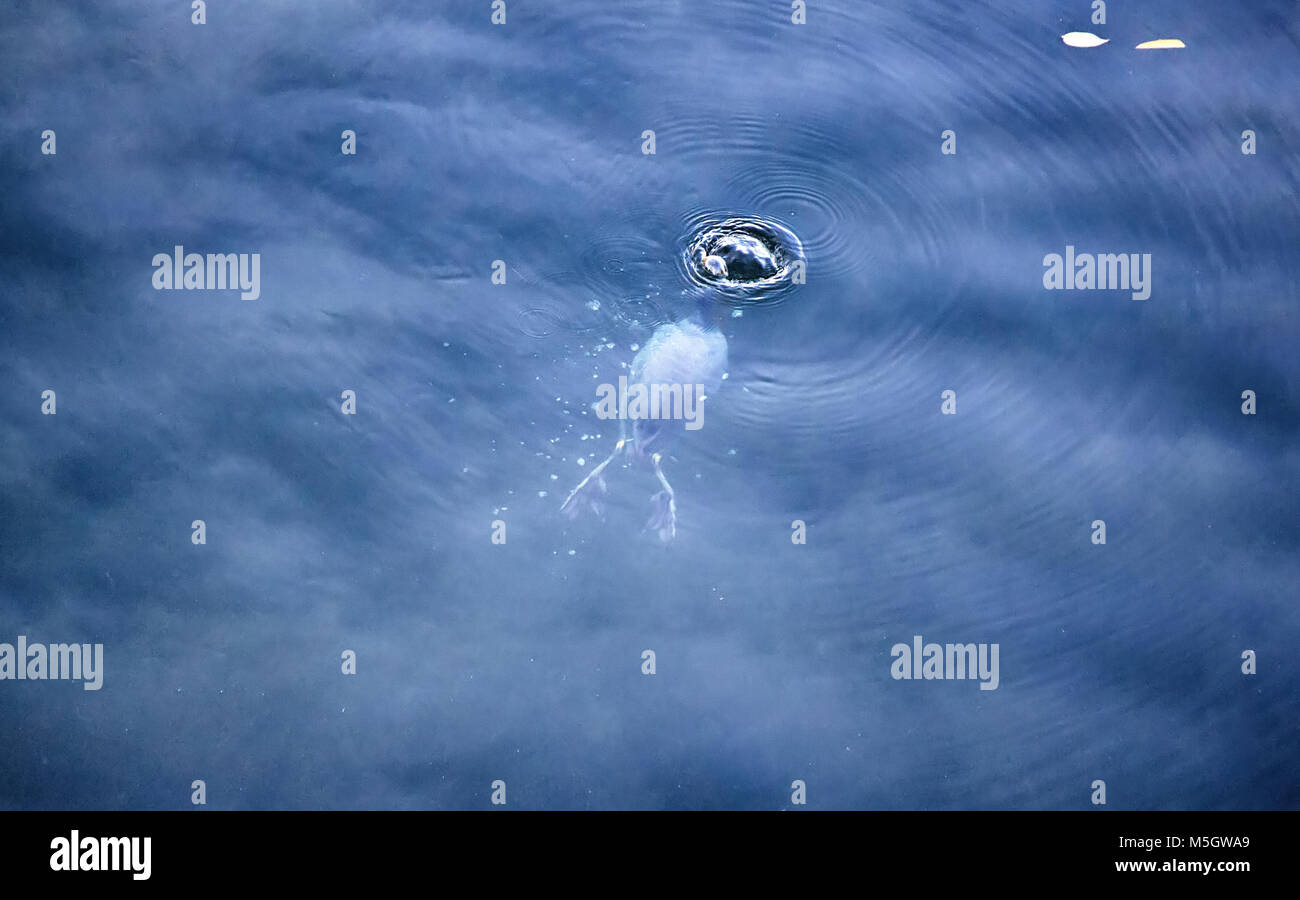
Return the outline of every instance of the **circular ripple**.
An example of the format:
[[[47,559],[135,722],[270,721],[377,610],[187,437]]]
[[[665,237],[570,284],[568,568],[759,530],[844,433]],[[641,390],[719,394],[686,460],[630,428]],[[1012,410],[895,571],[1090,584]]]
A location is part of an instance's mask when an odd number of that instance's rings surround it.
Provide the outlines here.
[[[518,314],[518,330],[527,336],[535,338],[541,338],[549,336],[560,330],[566,330],[564,324],[556,314],[550,310],[539,307],[528,307],[520,310]]]
[[[656,270],[664,261],[664,249],[650,236],[643,232],[602,233],[591,239],[582,250],[580,262],[583,271],[587,273],[590,288],[625,288],[630,285],[640,285],[653,278]]]
[[[627,297],[616,300],[611,303],[610,315],[621,324],[651,331],[659,325],[672,320],[670,313],[655,297],[647,295],[640,297]]]
[[[852,175],[825,167],[817,169],[787,160],[773,160],[750,168],[733,178],[730,187],[747,202],[759,208],[776,210],[799,225],[810,266],[820,274],[843,274],[873,267],[872,248],[858,240],[865,225],[881,221],[889,212],[885,204]]]

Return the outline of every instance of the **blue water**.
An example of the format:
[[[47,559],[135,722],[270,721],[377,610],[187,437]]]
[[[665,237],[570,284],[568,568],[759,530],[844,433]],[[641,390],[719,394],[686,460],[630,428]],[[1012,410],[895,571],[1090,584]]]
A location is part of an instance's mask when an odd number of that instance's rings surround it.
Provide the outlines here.
[[[498,778],[512,808],[784,808],[803,779],[810,808],[1091,808],[1092,782],[1105,780],[1108,808],[1299,808],[1300,342],[1300,12],[1293,2],[1111,4],[1108,25],[1091,25],[1088,2],[814,2],[799,26],[784,2],[509,2],[506,25],[492,26],[490,3],[209,3],[207,25],[191,25],[187,3],[10,1],[0,19],[0,638],[104,643],[104,685],[0,680],[0,807],[187,808],[197,778],[212,808],[487,808]],[[701,222],[735,215],[780,221],[803,242],[808,279],[767,300],[728,299],[729,377],[663,465],[678,495],[678,537],[664,546],[643,530],[656,480],[643,465],[611,468],[605,518],[559,516],[563,496],[612,449],[619,428],[590,410],[598,383],[615,381],[657,326],[690,313],[698,292],[681,257]],[[261,294],[153,290],[151,259],[179,244],[198,253],[261,253]],[[891,647],[913,639],[999,644],[1000,686],[891,678]],[[1078,252],[1152,254],[1151,293],[1044,290],[1043,257]],[[1088,51],[1062,45],[1065,31],[1094,31],[1112,42]],[[1135,51],[1152,38],[1182,38],[1186,50]],[[340,153],[342,130],[357,132],[356,156]],[[57,132],[57,155],[40,154],[43,130]],[[356,391],[357,415],[341,414],[342,391]],[[56,391],[57,414],[41,414],[42,391]],[[357,674],[341,674],[342,651],[356,651]],[[1241,673],[1243,651],[1256,651],[1258,674]]]

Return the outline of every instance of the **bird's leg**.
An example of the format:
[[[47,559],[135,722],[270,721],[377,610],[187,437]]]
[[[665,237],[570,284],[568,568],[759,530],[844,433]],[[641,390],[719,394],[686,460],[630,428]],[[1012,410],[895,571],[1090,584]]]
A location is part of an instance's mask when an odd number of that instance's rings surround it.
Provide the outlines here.
[[[661,467],[662,454],[657,452],[650,455],[655,475],[664,489],[652,497],[654,511],[646,526],[647,529],[655,531],[661,542],[666,543],[673,541],[676,534],[676,515],[675,494],[664,474]]]
[[[600,512],[599,496],[604,495],[607,489],[601,473],[615,458],[621,454],[628,443],[627,438],[620,438],[611,454],[588,474],[570,493],[559,510],[570,518],[576,517],[584,505],[598,513]]]

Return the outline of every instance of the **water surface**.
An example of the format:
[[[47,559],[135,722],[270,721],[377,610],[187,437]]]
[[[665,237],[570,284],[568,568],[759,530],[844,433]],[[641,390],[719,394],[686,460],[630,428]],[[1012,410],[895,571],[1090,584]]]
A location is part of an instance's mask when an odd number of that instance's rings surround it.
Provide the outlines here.
[[[211,5],[205,27],[165,3],[12,3],[0,16],[0,378],[0,638],[105,643],[105,686],[1,682],[0,806],[28,808],[184,808],[197,778],[214,808],[482,808],[500,778],[514,808],[783,808],[799,778],[816,808],[1086,808],[1096,778],[1116,808],[1296,808],[1297,721],[1298,256],[1297,7],[1280,1],[1201,9],[1170,2],[1137,4],[1092,27],[1086,3],[816,2],[798,27],[782,2],[510,3],[506,26],[491,26],[489,4],[351,3]],[[730,377],[665,465],[679,495],[679,538],[666,548],[641,532],[655,480],[644,468],[613,472],[604,521],[560,517],[563,495],[612,448],[618,429],[588,409],[658,325],[690,312],[696,292],[681,257],[701,221],[756,216],[788,226],[807,254],[807,281],[727,319]],[[178,244],[199,252],[260,252],[263,296],[152,290],[150,258]],[[938,642],[998,642],[1001,682],[892,680],[889,648],[918,634]],[[1152,254],[1152,293],[1043,290],[1043,256],[1070,245],[1082,252]],[[1113,38],[1094,51],[1065,48],[1058,35],[1080,29]],[[1184,51],[1136,52],[1137,42],[1180,36]],[[43,129],[57,131],[57,156],[38,154]],[[44,389],[58,392],[57,417],[39,414]],[[357,131],[357,156],[339,153],[342,130]],[[357,675],[339,674],[342,650],[357,651]],[[1259,675],[1239,673],[1245,649],[1258,652]],[[207,522],[207,545],[190,544],[191,520]],[[358,415],[340,414],[341,391],[356,391]],[[1258,414],[1241,415],[1244,389],[1258,394]],[[1258,154],[1240,153],[1244,129],[1258,134]],[[1107,522],[1106,546],[1090,543],[1093,520]],[[644,649],[656,651],[657,675],[640,674]],[[957,415],[939,413],[944,390],[956,391]],[[791,543],[793,521],[807,523],[807,545]]]

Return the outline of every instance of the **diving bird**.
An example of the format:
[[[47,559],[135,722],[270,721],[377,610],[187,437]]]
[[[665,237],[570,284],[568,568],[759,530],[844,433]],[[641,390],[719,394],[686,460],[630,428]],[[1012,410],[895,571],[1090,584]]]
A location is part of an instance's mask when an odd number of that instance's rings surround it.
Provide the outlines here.
[[[660,325],[632,360],[627,386],[629,395],[640,385],[645,391],[657,385],[663,390],[675,387],[700,391],[707,397],[719,387],[727,368],[727,342],[716,320],[723,307],[706,295],[701,295],[692,314],[682,319]],[[584,509],[601,512],[601,498],[608,492],[603,473],[614,460],[627,451],[635,462],[649,464],[662,489],[651,497],[652,514],[645,527],[666,543],[675,539],[677,512],[675,493],[663,471],[662,463],[666,449],[686,428],[681,418],[635,418],[629,438],[625,419],[620,420],[620,437],[612,453],[589,473],[570,493],[561,506],[561,512],[573,519]],[[704,264],[725,277],[727,264],[720,257],[711,257]]]

